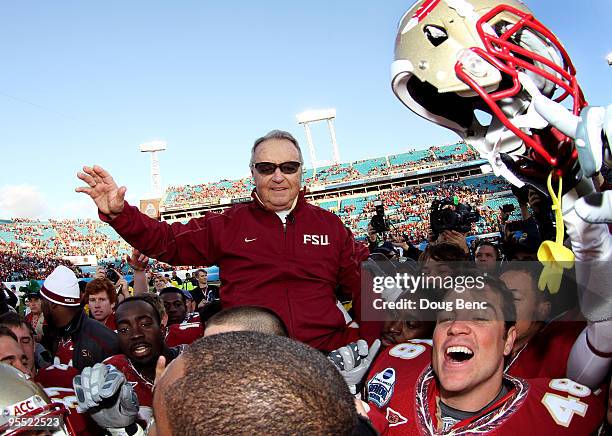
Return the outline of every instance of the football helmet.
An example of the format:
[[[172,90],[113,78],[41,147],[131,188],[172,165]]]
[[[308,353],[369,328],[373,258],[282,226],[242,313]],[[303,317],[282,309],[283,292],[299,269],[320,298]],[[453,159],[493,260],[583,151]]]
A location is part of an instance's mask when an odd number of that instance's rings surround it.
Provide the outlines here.
[[[13,422],[13,418],[33,418],[32,424],[36,425],[54,417],[58,417],[60,425],[56,428],[48,428],[54,436],[70,436],[75,435],[66,419],[69,412],[63,404],[51,402],[48,396],[38,384],[28,379],[28,376],[12,366],[0,363],[0,380],[2,380],[2,387],[0,397],[0,435],[4,436],[21,434],[32,430],[32,428],[22,426],[23,420],[18,426]]]
[[[587,104],[575,76],[576,71],[564,48],[552,32],[534,18],[529,9],[519,0],[420,0],[409,9],[400,20],[395,46],[395,60],[392,65],[392,88],[397,97],[409,108],[420,116],[454,131],[469,144],[475,147],[491,166],[494,173],[505,178],[518,187],[528,183],[546,193],[543,182],[552,168],[568,182],[579,180],[577,156],[572,140],[542,118],[533,107],[531,96],[518,79],[521,73],[545,96],[566,106],[575,116]]]

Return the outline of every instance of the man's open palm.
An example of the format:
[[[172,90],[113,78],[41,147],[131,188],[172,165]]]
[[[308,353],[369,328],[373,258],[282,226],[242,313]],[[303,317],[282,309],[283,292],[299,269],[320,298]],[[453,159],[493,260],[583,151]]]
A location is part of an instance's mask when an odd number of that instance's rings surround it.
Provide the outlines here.
[[[78,178],[85,182],[88,186],[77,187],[75,191],[84,193],[90,196],[98,208],[102,213],[114,218],[123,211],[125,194],[127,189],[123,186],[119,188],[110,174],[100,166],[95,165],[92,167],[83,166],[83,171],[77,174]]]

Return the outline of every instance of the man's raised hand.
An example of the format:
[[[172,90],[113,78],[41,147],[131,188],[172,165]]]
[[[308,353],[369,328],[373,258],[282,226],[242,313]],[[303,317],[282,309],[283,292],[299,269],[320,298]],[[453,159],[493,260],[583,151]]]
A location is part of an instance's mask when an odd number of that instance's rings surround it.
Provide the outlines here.
[[[125,194],[127,189],[125,186],[118,187],[110,174],[100,166],[96,165],[92,167],[84,166],[83,171],[77,174],[78,178],[88,185],[75,188],[75,192],[82,192],[90,196],[98,208],[100,212],[109,216],[112,220],[123,211]]]

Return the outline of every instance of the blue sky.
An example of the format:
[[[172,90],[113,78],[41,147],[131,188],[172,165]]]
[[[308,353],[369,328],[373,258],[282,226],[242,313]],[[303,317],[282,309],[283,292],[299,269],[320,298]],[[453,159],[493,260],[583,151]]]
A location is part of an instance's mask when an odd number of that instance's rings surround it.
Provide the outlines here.
[[[128,186],[128,200],[136,200],[149,191],[149,157],[137,151],[140,143],[157,139],[167,140],[169,149],[160,155],[162,185],[193,183],[246,176],[249,148],[255,138],[276,127],[293,132],[304,145],[305,136],[294,115],[306,109],[337,108],[336,130],[342,161],[383,155],[455,140],[454,134],[417,117],[403,107],[390,90],[389,73],[397,22],[413,1],[251,1],[41,1],[6,1],[0,3],[0,147],[3,156],[0,177],[0,219],[19,215],[77,217],[94,216],[94,207],[84,195],[73,193],[78,183],[75,174],[83,164],[97,163],[107,168],[119,183]],[[578,78],[591,104],[612,104],[612,70],[603,59],[612,49],[612,0],[535,0],[528,3],[536,16],[553,30],[564,43],[579,72]],[[320,160],[332,158],[325,124],[314,127],[314,138]]]

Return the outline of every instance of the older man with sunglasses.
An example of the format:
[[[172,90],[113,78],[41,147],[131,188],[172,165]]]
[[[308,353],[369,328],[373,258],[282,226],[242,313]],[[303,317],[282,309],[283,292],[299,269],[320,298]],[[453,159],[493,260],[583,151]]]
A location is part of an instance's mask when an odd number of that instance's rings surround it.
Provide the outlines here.
[[[359,329],[347,327],[348,322],[335,297],[336,287],[359,300],[360,278],[360,261],[364,259],[364,250],[358,250],[352,235],[336,215],[306,202],[301,187],[303,160],[298,141],[288,132],[274,130],[255,141],[251,151],[250,167],[255,184],[252,202],[233,205],[221,214],[207,213],[184,224],[155,221],[124,201],[126,188],[118,186],[108,172],[99,166],[85,167],[78,177],[88,185],[76,189],[90,196],[98,207],[100,218],[111,225],[128,243],[150,257],[173,265],[216,264],[220,267],[222,283],[220,297],[224,308],[246,305],[262,306],[271,309],[283,319],[291,336],[321,350],[330,351],[359,338]]]

